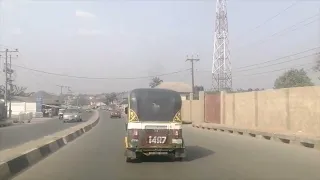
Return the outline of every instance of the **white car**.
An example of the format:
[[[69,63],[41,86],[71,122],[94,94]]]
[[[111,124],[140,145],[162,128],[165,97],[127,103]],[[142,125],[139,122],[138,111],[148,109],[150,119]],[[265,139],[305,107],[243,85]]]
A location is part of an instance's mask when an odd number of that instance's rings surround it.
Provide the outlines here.
[[[84,111],[89,112],[90,112],[91,114],[92,110],[93,109],[87,109]]]
[[[81,122],[82,120],[81,111],[78,109],[66,109],[63,115],[63,121],[64,123],[69,122]]]

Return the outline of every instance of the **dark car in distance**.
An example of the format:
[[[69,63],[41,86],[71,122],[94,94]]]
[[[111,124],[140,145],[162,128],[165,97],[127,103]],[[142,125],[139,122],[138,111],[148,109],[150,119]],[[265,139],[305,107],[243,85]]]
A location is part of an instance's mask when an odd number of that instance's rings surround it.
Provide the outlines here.
[[[110,116],[110,118],[121,118],[121,112],[117,110],[112,110]]]

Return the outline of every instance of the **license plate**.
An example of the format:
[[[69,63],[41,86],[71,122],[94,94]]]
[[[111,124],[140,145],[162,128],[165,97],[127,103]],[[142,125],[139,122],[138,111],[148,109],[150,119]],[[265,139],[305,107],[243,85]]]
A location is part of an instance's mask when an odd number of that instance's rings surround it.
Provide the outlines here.
[[[167,138],[166,136],[149,136],[148,139],[148,143],[151,144],[164,144],[166,142]]]
[[[167,152],[149,152],[150,155],[167,155],[169,153]]]

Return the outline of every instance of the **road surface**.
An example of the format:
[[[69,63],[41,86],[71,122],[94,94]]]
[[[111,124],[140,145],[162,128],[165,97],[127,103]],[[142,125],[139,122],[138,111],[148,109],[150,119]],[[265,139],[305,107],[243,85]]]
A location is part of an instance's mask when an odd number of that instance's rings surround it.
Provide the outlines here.
[[[120,180],[159,180],[161,179],[206,180],[214,179],[221,180],[301,180],[305,179],[312,180],[320,180],[320,153],[314,150],[259,139],[198,129],[186,125],[184,129],[184,135],[186,140],[189,158],[184,162],[171,162],[156,158],[149,158],[141,163],[126,163],[124,155],[124,121],[120,119],[109,119],[107,113],[101,112],[100,122],[94,129],[24,172],[13,179],[18,180],[86,180],[90,179],[101,180],[105,179]]]
[[[80,123],[65,123],[65,124],[60,120],[56,118],[55,118],[47,120],[42,120],[46,122],[38,123],[22,124],[5,127],[0,128],[0,150],[11,148],[29,141],[37,139],[42,137],[65,129],[76,125]],[[86,112],[84,113],[83,114],[83,120],[86,121],[91,115],[92,114]]]

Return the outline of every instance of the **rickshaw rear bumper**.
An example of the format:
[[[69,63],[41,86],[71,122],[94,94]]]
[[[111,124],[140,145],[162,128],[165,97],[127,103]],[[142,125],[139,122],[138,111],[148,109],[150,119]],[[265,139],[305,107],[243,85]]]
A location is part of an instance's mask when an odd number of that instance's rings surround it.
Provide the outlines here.
[[[186,157],[186,154],[185,147],[182,147],[178,148],[127,148],[125,152],[125,156],[133,159],[137,158],[137,154],[142,154],[146,156],[164,156],[173,155],[173,153],[176,158],[182,158]]]

